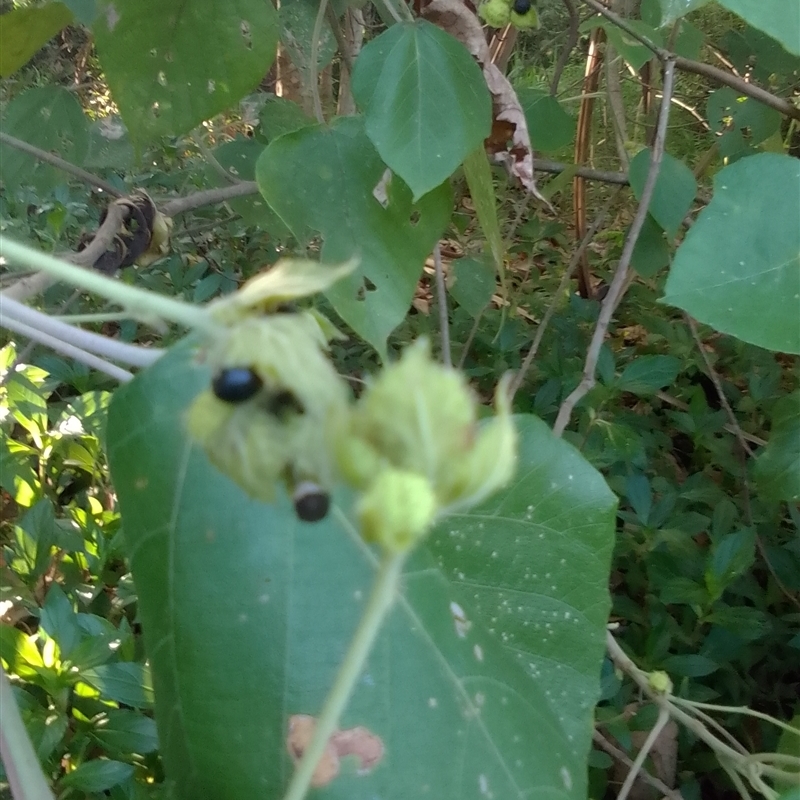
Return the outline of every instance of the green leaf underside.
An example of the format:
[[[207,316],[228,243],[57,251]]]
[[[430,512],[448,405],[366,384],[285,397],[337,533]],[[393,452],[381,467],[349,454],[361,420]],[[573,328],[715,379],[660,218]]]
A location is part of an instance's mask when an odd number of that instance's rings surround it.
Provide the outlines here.
[[[384,357],[388,334],[405,319],[426,258],[449,222],[453,197],[449,185],[444,183],[412,206],[410,189],[388,171],[363,130],[363,122],[358,116],[337,119],[329,126],[311,126],[280,137],[268,146],[257,163],[256,176],[261,194],[301,242],[318,232],[323,236],[322,262],[340,263],[354,256],[361,260],[355,273],[337,283],[327,294],[338,314]],[[378,184],[384,187],[384,175],[391,176],[385,189],[386,208],[376,197]]]
[[[32,88],[16,96],[7,106],[2,123],[3,131],[45,151],[55,153],[71,163],[81,165],[88,154],[89,142],[88,123],[78,99],[73,93],[62,87],[49,86]],[[68,181],[63,172],[28,155],[12,148],[0,145],[0,175],[9,187],[15,187],[22,184],[31,185],[43,192]]]
[[[396,24],[365,46],[355,64],[352,86],[355,99],[364,112],[366,132],[385,162],[412,190],[415,200],[438,186],[451,175],[467,156],[481,144],[491,131],[491,98],[480,68],[463,45],[451,36],[427,21]]]
[[[781,43],[791,54],[800,55],[800,6],[791,0],[719,0],[720,4],[737,14],[753,26],[765,32]]]
[[[663,302],[683,309],[697,319],[720,331],[765,348],[800,354],[800,326],[798,322],[798,301],[800,297],[800,201],[800,162],[788,156],[764,153],[745,158],[721,170],[714,178],[714,194],[710,203],[701,213],[677,251],[667,280]]]
[[[292,771],[284,742],[290,715],[318,713],[364,604],[374,573],[376,556],[356,537],[345,512],[350,499],[342,494],[328,520],[311,526],[297,521],[286,497],[269,506],[249,500],[184,437],[181,420],[188,402],[210,379],[193,361],[191,345],[184,343],[116,394],[109,415],[110,463],[119,498],[156,692],[156,716],[168,777],[180,783],[176,798],[279,797]],[[583,581],[565,601],[567,571],[588,559],[599,541],[592,521],[580,541],[571,543],[572,562],[560,563],[570,553],[557,550],[560,590],[538,589],[554,627],[572,602],[584,619],[561,622],[556,657],[572,635],[581,639],[559,683],[532,680],[492,635],[482,629],[466,598],[462,602],[424,547],[412,558],[405,573],[403,592],[380,635],[342,721],[343,729],[362,725],[381,738],[387,755],[371,773],[359,775],[351,758],[342,763],[340,775],[314,797],[359,800],[377,796],[453,798],[584,798],[588,716],[596,691],[603,626],[608,605],[604,579]],[[537,504],[538,527],[524,525],[525,506],[546,484],[548,453],[559,452],[556,468],[576,466],[574,452],[554,440],[544,454],[542,423],[521,420],[524,465],[508,496],[486,509],[502,507],[502,519],[517,517],[517,536],[534,538],[553,529],[565,486],[559,486]],[[581,517],[607,515],[611,498],[594,487]],[[556,713],[552,709],[572,679],[584,682]],[[555,676],[552,650],[543,642],[541,669]],[[487,509],[458,519],[459,526],[485,524]],[[601,561],[605,570],[613,527],[608,523]],[[459,606],[473,625],[459,635]],[[570,703],[584,707],[584,716],[572,718]],[[590,689],[583,675],[595,676]]]
[[[175,135],[187,132],[203,121],[230,107],[256,86],[267,72],[276,54],[278,35],[277,13],[271,4],[255,0],[113,0],[105,5],[95,23],[94,30],[100,61],[115,100],[133,139],[143,143],[162,135]]]
[[[4,14],[0,28],[0,77],[6,78],[23,65],[50,39],[72,20],[72,13],[63,3],[49,3],[41,7],[21,7]]]
[[[679,18],[700,7],[707,4],[711,0],[659,0],[662,15],[661,24],[663,26],[671,25]]]

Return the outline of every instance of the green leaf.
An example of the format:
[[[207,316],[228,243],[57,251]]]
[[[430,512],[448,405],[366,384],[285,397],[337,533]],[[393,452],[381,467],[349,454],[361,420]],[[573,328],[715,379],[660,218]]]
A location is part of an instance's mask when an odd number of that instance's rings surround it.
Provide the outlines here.
[[[638,274],[646,278],[652,277],[670,263],[670,249],[663,230],[655,221],[652,216],[648,213],[634,248],[631,264]]]
[[[39,7],[25,7],[17,8],[3,14],[2,23],[0,27],[0,77],[6,78],[22,66],[51,38],[72,21],[72,13],[63,3],[55,2]]]
[[[303,86],[310,86],[311,76],[312,37],[319,5],[312,0],[285,0],[278,5],[278,14],[280,29],[280,38],[289,55],[292,65],[301,73]],[[336,51],[336,42],[328,21],[324,19],[319,38],[317,54],[317,66],[318,74],[332,59]]]
[[[787,720],[787,724],[794,730],[783,730],[776,748],[777,753],[800,759],[800,711],[798,711],[791,720]],[[777,784],[779,789],[791,788],[792,783],[800,783],[800,767],[796,766],[793,768],[788,764],[784,767],[788,772],[797,774],[795,780],[790,783],[787,781],[783,781]],[[800,786],[796,791],[800,796]]]
[[[74,93],[60,87],[49,86],[29,89],[11,100],[6,109],[2,127],[4,132],[48,152],[55,153],[73,164],[82,165],[87,155],[89,145],[88,124],[79,101]],[[55,186],[66,183],[68,178],[64,173],[28,155],[7,146],[0,145],[0,176],[10,189],[22,185],[32,185],[42,193],[47,193]]]
[[[745,158],[723,169],[715,177],[713,199],[699,216],[676,253],[661,302],[681,308],[697,319],[724,333],[768,349],[800,354],[800,328],[797,324],[797,299],[800,295],[800,202],[800,161],[788,156],[764,153]]]
[[[543,91],[530,88],[525,88],[518,91],[518,96],[524,111],[532,146],[537,151],[548,152],[557,151],[573,142],[576,130],[576,119],[568,113],[556,98]]]
[[[670,237],[674,237],[693,202],[697,191],[697,184],[692,172],[684,162],[664,152],[653,194],[648,212]],[[644,147],[631,161],[629,171],[631,187],[637,199],[640,200],[649,168],[652,150]]]
[[[768,497],[779,500],[796,501],[800,500],[800,390],[795,392],[777,401],[773,410],[771,431],[767,446],[759,455],[756,463],[755,474],[760,490]]]
[[[101,759],[81,763],[75,770],[67,774],[60,782],[61,788],[71,788],[86,792],[103,792],[128,780],[134,775],[134,766],[123,762]]]
[[[218,163],[239,180],[255,180],[256,162],[264,150],[264,145],[256,140],[245,137],[238,137],[214,149],[213,153]],[[245,224],[254,226],[268,233],[272,238],[285,239],[291,235],[288,229],[259,193],[227,201],[231,208],[240,215]],[[209,169],[210,178],[219,185],[224,185],[222,176]]]
[[[648,395],[653,394],[659,390],[674,383],[682,365],[681,359],[673,356],[655,355],[646,355],[635,359],[626,366],[616,384],[617,388],[622,391],[626,391],[641,395]]]
[[[96,0],[64,0],[64,4],[68,7],[76,19],[82,24],[87,26],[91,26],[96,18],[98,12]]]
[[[447,179],[471,152],[477,148],[490,133],[492,112],[491,97],[480,69],[465,47],[459,41],[426,20],[394,25],[364,47],[355,63],[352,79],[353,95],[365,113],[365,130],[384,161],[412,190],[415,201]]]
[[[466,257],[453,261],[454,281],[449,292],[459,305],[467,311],[473,318],[477,317],[488,304],[496,288],[496,282],[494,270],[489,267],[484,260]]]
[[[662,14],[661,27],[672,25],[679,18],[702,6],[707,4],[711,0],[659,0]]]
[[[751,25],[765,32],[782,44],[788,52],[800,56],[800,13],[796,3],[785,0],[719,0],[720,4],[737,14]]]
[[[97,723],[92,733],[94,737],[104,748],[120,753],[143,755],[157,750],[158,744],[156,725],[152,719],[134,711],[112,709],[107,712],[104,718]]]
[[[426,258],[449,222],[452,203],[450,186],[444,183],[413,206],[409,189],[395,176],[388,172],[364,131],[360,117],[338,118],[331,126],[311,126],[283,136],[271,142],[258,161],[256,175],[261,194],[301,242],[320,232],[324,240],[321,255],[325,263],[340,263],[352,257],[360,257],[360,266],[352,275],[336,284],[327,294],[338,314],[385,358],[387,336],[406,316]]]
[[[149,708],[153,702],[153,690],[151,686],[150,671],[146,665],[132,662],[121,662],[98,666],[94,668],[83,670],[80,675],[81,679],[95,687],[103,697],[137,708]]]
[[[691,655],[675,655],[665,658],[661,665],[663,669],[670,673],[683,677],[702,677],[711,674],[719,669],[719,664],[707,657],[693,654]]]
[[[520,440],[520,466],[513,486],[473,511],[444,521],[431,536],[430,549],[444,573],[449,576],[466,613],[488,628],[533,680],[533,684],[544,689],[546,699],[575,748],[578,761],[584,766],[591,744],[592,718],[600,690],[600,670],[605,650],[605,629],[610,603],[607,587],[617,502],[602,476],[568,443],[555,437],[545,423],[533,416],[516,417]],[[580,779],[574,772],[576,796],[586,797],[582,765]],[[529,689],[527,701],[538,704],[542,699]],[[528,740],[526,747],[533,759],[537,748]],[[532,796],[545,796],[544,786]],[[537,756],[547,762],[546,749]]]
[[[712,601],[716,601],[722,594],[725,588],[737,577],[749,569],[755,559],[755,546],[756,536],[754,528],[747,528],[724,536],[714,543],[706,570],[705,581]]]
[[[21,678],[39,683],[39,670],[44,668],[43,661],[35,643],[35,637],[30,637],[23,632],[6,624],[0,624],[0,656],[5,664],[8,672]]]
[[[485,149],[482,145],[465,158],[463,168],[478,220],[487,242],[501,285],[505,288],[505,245],[500,229],[497,208],[497,201],[491,169]]]
[[[249,499],[187,442],[182,423],[187,403],[211,378],[194,358],[195,342],[185,342],[116,392],[109,414],[109,455],[139,597],[139,608],[156,687],[156,717],[166,773],[177,798],[281,797],[292,770],[285,738],[292,715],[318,713],[357,622],[376,571],[376,555],[362,543],[347,518],[351,497],[337,493],[334,513],[315,525],[299,523],[286,496],[267,506]],[[339,776],[317,794],[328,799],[353,800],[377,796],[416,797],[422,785],[439,800],[493,796],[517,800],[539,793],[555,800],[585,798],[585,761],[591,728],[589,723],[599,672],[608,599],[606,589],[613,532],[613,497],[604,488],[602,512],[585,498],[597,496],[605,484],[583,485],[585,462],[572,448],[552,436],[542,422],[523,422],[526,467],[503,509],[516,523],[530,553],[548,553],[539,537],[559,530],[561,508],[576,492],[584,503],[570,536],[551,533],[557,574],[530,583],[531,603],[548,598],[538,613],[559,636],[531,626],[531,642],[557,644],[567,664],[580,663],[557,683],[529,678],[527,664],[503,651],[500,640],[484,632],[476,619],[461,620],[462,604],[424,547],[408,563],[401,594],[376,643],[340,725],[346,730],[361,726],[382,740],[387,754],[369,773],[358,776],[356,759],[343,759]],[[525,520],[527,506],[544,490],[538,527]],[[483,511],[474,521],[502,531],[506,518]],[[576,588],[572,579],[587,563],[597,571]],[[552,452],[561,460],[554,492],[549,471]],[[513,536],[502,557],[521,566],[531,558],[513,560]],[[561,701],[561,692],[569,696],[555,713],[548,703]],[[577,732],[571,743],[564,730]],[[581,705],[582,717],[570,712]]]
[[[45,632],[55,641],[59,648],[62,660],[67,659],[81,638],[81,633],[72,604],[58,584],[53,583],[48,590],[41,614],[41,625]]]
[[[187,132],[203,121],[230,107],[256,86],[268,71],[276,53],[278,34],[277,13],[272,4],[261,0],[107,0],[94,26],[95,40],[101,65],[114,99],[134,140],[142,144],[164,134],[175,135]]]
[[[282,97],[275,97],[267,99],[259,114],[259,133],[269,142],[281,135],[315,124],[314,120],[308,117],[303,110],[297,103]]]
[[[776,111],[751,98],[740,95],[729,87],[723,87],[710,94],[707,104],[707,118],[713,131],[720,134],[716,139],[721,156],[728,158],[763,142],[780,129],[781,115]]]

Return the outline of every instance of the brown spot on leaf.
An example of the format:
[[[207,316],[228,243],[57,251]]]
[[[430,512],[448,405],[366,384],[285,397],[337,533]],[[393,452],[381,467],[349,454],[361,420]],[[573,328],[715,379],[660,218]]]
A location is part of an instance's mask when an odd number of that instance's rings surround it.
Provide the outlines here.
[[[330,738],[313,774],[311,786],[318,788],[327,785],[333,781],[339,773],[341,757],[353,756],[359,761],[358,775],[368,774],[382,759],[384,752],[382,739],[363,726],[353,728],[336,731]],[[315,717],[300,714],[290,716],[287,738],[287,749],[295,765],[300,761],[313,736],[317,721]]]

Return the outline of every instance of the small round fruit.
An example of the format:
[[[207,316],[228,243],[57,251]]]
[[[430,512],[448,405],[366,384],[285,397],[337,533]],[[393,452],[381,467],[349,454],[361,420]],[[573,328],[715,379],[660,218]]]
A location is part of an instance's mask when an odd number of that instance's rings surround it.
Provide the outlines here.
[[[228,403],[241,403],[253,398],[264,385],[261,379],[252,368],[232,367],[221,370],[212,380],[212,391],[217,398]]]
[[[515,13],[521,16],[527,14],[531,7],[531,3],[530,0],[515,0],[513,5],[513,9]]]
[[[302,481],[296,487],[292,497],[296,514],[300,520],[307,522],[319,522],[327,516],[330,506],[330,495],[316,484],[310,481]]]

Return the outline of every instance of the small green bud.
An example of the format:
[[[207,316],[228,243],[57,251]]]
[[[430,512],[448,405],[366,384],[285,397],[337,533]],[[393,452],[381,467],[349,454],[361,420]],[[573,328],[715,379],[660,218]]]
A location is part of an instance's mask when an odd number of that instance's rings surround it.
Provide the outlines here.
[[[540,25],[537,11],[532,8],[524,14],[518,14],[512,9],[509,16],[509,22],[519,29],[537,29]]]
[[[397,554],[407,552],[427,533],[436,513],[436,499],[428,481],[419,474],[389,468],[381,471],[361,498],[357,510],[362,535],[365,541],[378,543],[387,551]]]
[[[654,671],[649,673],[648,680],[650,687],[657,693],[666,695],[672,693],[673,685],[671,680],[666,672],[662,671]]]
[[[496,28],[504,28],[508,23],[510,18],[511,6],[510,0],[489,0],[478,7],[478,14],[489,26]]]

